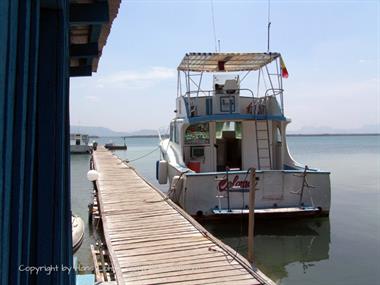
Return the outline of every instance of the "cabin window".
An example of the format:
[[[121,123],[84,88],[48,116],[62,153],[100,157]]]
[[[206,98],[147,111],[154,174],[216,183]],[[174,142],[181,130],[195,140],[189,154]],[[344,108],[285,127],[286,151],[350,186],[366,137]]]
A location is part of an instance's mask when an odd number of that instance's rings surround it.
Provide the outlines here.
[[[180,123],[179,125],[176,121],[172,121],[170,124],[170,141],[174,142],[179,144],[180,129]]]
[[[277,143],[282,143],[282,139],[281,132],[279,127],[277,127],[276,130],[276,139]]]
[[[174,139],[174,123],[172,123],[174,122],[170,123],[170,136],[169,134],[170,138],[170,141],[174,141],[173,137]]]
[[[180,130],[180,123],[179,125],[176,121],[175,123],[174,130],[175,134],[174,132],[174,141],[178,144],[179,144]]]
[[[208,144],[210,143],[209,130],[209,124],[207,123],[202,123],[198,124],[191,125],[186,129],[185,136],[185,144],[188,145],[201,145]]]

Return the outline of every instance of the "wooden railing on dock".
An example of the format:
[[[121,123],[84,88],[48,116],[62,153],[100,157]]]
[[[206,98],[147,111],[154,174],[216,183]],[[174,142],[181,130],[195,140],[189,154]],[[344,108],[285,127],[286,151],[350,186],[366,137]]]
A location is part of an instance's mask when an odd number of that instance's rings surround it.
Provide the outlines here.
[[[232,249],[214,237],[191,217],[153,186],[143,179],[133,168],[128,166],[110,152],[101,147],[93,153],[94,167],[99,173],[97,184],[99,204],[105,239],[118,284],[163,284],[168,283],[193,284],[275,284]]]

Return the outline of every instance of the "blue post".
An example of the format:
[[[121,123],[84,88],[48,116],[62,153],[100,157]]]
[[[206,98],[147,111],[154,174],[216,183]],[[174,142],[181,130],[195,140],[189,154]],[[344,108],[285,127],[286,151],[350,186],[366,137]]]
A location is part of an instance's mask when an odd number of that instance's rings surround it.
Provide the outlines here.
[[[70,203],[69,110],[69,0],[48,1],[1,0],[0,5],[0,182],[0,285],[15,284],[75,284],[72,266],[71,214]],[[29,266],[52,266],[51,275],[45,269],[36,275],[22,270]]]

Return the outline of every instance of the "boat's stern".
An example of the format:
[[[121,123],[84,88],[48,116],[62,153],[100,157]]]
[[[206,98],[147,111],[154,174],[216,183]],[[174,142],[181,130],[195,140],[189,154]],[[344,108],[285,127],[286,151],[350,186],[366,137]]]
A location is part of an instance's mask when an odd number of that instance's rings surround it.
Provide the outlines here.
[[[328,215],[330,210],[330,181],[329,172],[317,171],[302,171],[292,170],[274,171],[269,170],[267,171],[257,171],[256,175],[257,179],[257,183],[255,195],[255,214],[262,216],[274,216],[287,217],[307,215]],[[170,197],[190,214],[194,216],[207,216],[222,215],[245,214],[249,212],[249,201],[248,197],[250,189],[249,174],[245,171],[240,171],[205,173],[189,172],[185,173],[177,173],[172,181],[169,193]]]

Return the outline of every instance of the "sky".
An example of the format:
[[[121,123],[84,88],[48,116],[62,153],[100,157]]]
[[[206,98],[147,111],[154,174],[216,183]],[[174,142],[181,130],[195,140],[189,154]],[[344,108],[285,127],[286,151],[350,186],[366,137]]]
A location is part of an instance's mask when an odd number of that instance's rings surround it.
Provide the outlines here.
[[[285,116],[292,119],[289,130],[316,127],[330,127],[336,129],[357,129],[363,126],[380,124],[380,0],[364,1],[270,1],[271,36],[271,51],[282,53],[290,77],[284,80],[284,94]],[[70,116],[72,125],[95,126],[106,127],[116,131],[130,131],[165,128],[174,116],[178,65],[186,52],[215,52],[215,45],[212,20],[212,0],[196,1],[127,1],[123,0],[118,15],[113,23],[111,32],[103,51],[97,72],[90,77],[70,78]],[[267,48],[268,1],[225,1],[213,0],[216,38],[221,41],[221,52],[265,52]]]

